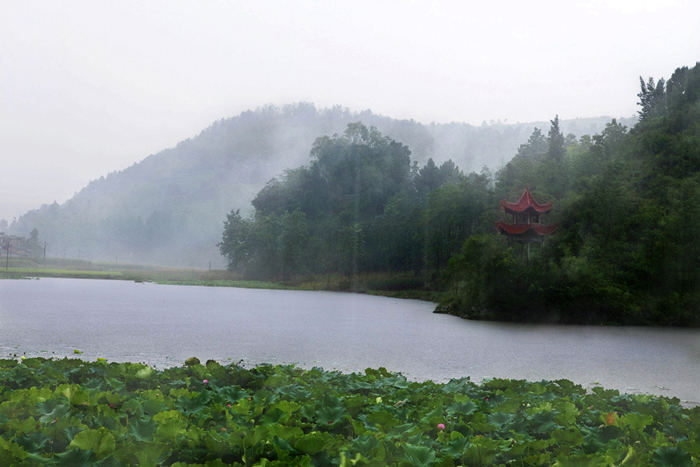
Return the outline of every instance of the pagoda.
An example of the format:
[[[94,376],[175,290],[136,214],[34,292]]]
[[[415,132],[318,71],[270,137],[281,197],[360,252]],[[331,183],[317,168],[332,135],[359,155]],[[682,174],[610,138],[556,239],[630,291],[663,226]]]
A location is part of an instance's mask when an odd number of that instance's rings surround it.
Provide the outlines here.
[[[552,210],[553,201],[543,204],[537,203],[527,187],[517,203],[511,203],[506,200],[500,202],[501,209],[507,214],[513,215],[513,223],[507,224],[501,221],[496,223],[496,227],[499,232],[508,237],[509,247],[513,242],[520,243],[524,247],[527,243],[527,259],[530,260],[530,246],[533,242],[544,244],[545,238],[557,230],[557,224],[545,225],[541,224],[541,217]]]

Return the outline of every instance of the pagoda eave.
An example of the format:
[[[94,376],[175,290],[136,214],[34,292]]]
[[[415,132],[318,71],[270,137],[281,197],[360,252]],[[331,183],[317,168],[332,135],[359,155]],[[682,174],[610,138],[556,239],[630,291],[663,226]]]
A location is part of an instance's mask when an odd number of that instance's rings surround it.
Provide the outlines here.
[[[508,214],[518,214],[528,212],[536,212],[540,214],[545,214],[552,210],[553,200],[543,204],[537,203],[527,187],[525,191],[516,203],[507,202],[509,201],[503,199],[500,203],[501,209]]]
[[[555,223],[550,225],[530,224],[506,224],[500,220],[496,225],[497,230],[502,234],[510,237],[527,239],[528,238],[534,238],[547,236],[555,232],[557,228],[557,224]]]

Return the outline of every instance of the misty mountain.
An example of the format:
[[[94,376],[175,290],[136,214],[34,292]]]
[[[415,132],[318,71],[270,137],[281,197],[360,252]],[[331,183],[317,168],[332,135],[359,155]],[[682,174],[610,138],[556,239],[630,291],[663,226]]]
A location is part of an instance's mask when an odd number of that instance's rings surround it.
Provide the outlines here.
[[[10,233],[26,236],[36,227],[42,241],[48,242],[48,255],[83,259],[146,263],[176,266],[206,267],[211,259],[213,267],[225,267],[216,245],[220,241],[227,213],[236,208],[247,214],[252,211],[251,201],[269,180],[285,171],[308,163],[310,150],[316,137],[343,133],[348,123],[360,121],[367,126],[374,126],[385,135],[408,146],[413,160],[422,167],[430,157],[439,164],[451,158],[464,172],[478,171],[485,165],[495,171],[512,158],[521,144],[525,143],[535,127],[547,132],[550,122],[512,123],[491,122],[476,126],[464,123],[424,124],[411,120],[400,120],[375,114],[368,110],[357,112],[338,106],[328,109],[317,109],[313,104],[302,103],[283,107],[267,106],[215,122],[196,136],[185,140],[121,171],[114,172],[91,182],[66,203],[42,206],[23,215],[10,226]],[[601,132],[610,117],[559,121],[562,132],[579,136]],[[631,126],[635,119],[620,119],[623,124]]]

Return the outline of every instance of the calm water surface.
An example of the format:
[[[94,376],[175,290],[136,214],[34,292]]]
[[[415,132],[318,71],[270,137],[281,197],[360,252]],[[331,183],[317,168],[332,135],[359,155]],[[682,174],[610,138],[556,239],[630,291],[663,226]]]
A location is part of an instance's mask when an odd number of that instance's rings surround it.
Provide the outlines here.
[[[306,367],[318,366],[352,373],[382,366],[416,380],[430,379],[440,382],[467,376],[476,381],[491,377],[533,380],[569,379],[586,387],[599,385],[631,393],[647,393],[678,397],[692,404],[700,404],[700,330],[607,327],[537,326],[466,321],[455,317],[433,314],[433,303],[340,293],[173,286],[116,281],[42,278],[38,280],[0,280],[0,352],[5,355],[74,356],[74,348],[83,352],[80,358],[91,360],[101,356],[111,361],[138,361],[161,367],[179,365],[190,356],[224,362],[243,360],[246,365],[261,363],[293,363]]]

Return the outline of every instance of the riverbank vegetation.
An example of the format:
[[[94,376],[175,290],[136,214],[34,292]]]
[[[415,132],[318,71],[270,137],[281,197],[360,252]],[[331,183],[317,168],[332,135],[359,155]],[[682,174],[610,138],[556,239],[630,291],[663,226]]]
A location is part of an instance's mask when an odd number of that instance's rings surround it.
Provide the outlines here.
[[[423,289],[423,281],[412,274],[399,274],[379,272],[358,274],[351,277],[339,273],[298,275],[287,281],[274,282],[246,279],[242,274],[224,270],[207,270],[183,268],[174,268],[140,265],[126,265],[50,258],[41,262],[12,259],[9,269],[0,269],[0,279],[57,278],[97,279],[123,280],[138,282],[150,282],[166,285],[183,285],[217,287],[228,287],[317,291],[355,292],[403,298],[419,299],[438,302],[441,292]]]
[[[162,370],[139,364],[29,358],[17,360],[0,360],[0,463],[7,467],[54,466],[264,466],[313,465],[402,466],[509,465],[692,467],[700,462],[700,409],[683,408],[676,399],[644,395],[628,395],[598,387],[588,391],[566,380],[531,382],[495,379],[476,384],[465,378],[442,384],[412,381],[382,369],[367,369],[364,374],[346,374],[285,366],[262,365],[248,369],[238,364],[201,363],[193,357],[184,366]]]
[[[288,171],[268,183],[253,200],[255,214],[246,218],[237,209],[229,213],[219,247],[231,270],[255,280],[293,282],[297,276],[343,274],[351,285],[360,274],[414,275],[412,288],[444,294],[438,310],[474,319],[592,324],[700,326],[700,190],[700,64],[677,69],[668,81],[641,80],[639,121],[631,130],[613,119],[600,134],[577,137],[561,133],[557,116],[546,134],[538,128],[499,172],[464,173],[450,160],[438,166],[430,159],[422,167],[411,161],[409,148],[360,123],[350,124],[343,134],[318,138],[311,148],[311,163]],[[506,219],[498,207],[501,199],[516,201],[527,186],[539,202],[554,201],[554,208],[547,222],[558,222],[558,229],[542,248],[534,248],[531,261],[523,261],[519,245],[509,249],[506,239],[496,233],[494,222]]]

